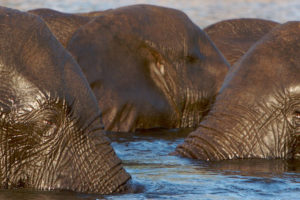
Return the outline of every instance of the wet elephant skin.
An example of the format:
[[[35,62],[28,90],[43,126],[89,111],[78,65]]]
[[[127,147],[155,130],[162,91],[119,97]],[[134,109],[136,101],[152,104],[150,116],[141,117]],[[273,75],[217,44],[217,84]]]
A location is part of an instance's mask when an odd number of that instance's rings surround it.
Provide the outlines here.
[[[269,32],[276,26],[280,24],[273,21],[260,19],[250,18],[242,18],[240,19],[234,19],[221,21],[204,28],[204,30],[208,35],[230,64],[232,67],[237,60],[245,54],[252,45]]]
[[[208,111],[221,85],[229,66],[204,32],[199,28],[183,13],[177,10],[155,6],[145,5],[135,5],[106,11],[92,21],[82,27],[74,34],[67,47],[84,72],[97,98],[100,107],[103,112],[103,119],[106,130],[126,132],[140,129],[192,127],[197,126],[203,117]]]
[[[247,52],[243,58],[239,60],[236,66],[226,77],[219,94],[216,99],[215,103],[207,116],[201,123],[197,130],[189,134],[184,143],[176,148],[176,154],[203,160],[218,160],[233,159],[262,158],[273,159],[277,158],[288,159],[299,159],[300,155],[300,61],[299,53],[300,49],[300,22],[290,22],[276,27]]]
[[[26,188],[42,190],[70,190],[80,192],[100,193],[105,194],[124,191],[127,187],[126,183],[131,178],[123,168],[121,162],[110,145],[110,141],[105,136],[101,119],[101,114],[95,98],[80,68],[71,56],[56,39],[49,30],[44,22],[37,16],[11,9],[0,7],[0,129],[0,187],[8,189],[19,188]]]

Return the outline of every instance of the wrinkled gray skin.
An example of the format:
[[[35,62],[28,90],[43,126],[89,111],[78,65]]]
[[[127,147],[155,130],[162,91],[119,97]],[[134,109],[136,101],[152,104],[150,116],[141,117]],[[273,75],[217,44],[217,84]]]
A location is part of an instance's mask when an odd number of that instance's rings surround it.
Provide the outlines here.
[[[58,189],[105,194],[122,191],[127,188],[126,183],[130,177],[123,168],[121,162],[110,145],[109,141],[104,134],[98,106],[95,98],[78,65],[55,38],[41,19],[33,15],[5,8],[0,6],[0,130],[0,187],[8,189],[17,188],[27,188],[43,190],[51,190]]]
[[[74,34],[67,47],[82,69],[96,96],[100,107],[103,112],[103,119],[106,130],[126,132],[140,129],[163,128],[196,127],[209,110],[222,83],[229,67],[227,62],[202,30],[198,27],[182,12],[178,10],[156,6],[146,5],[134,5],[106,11],[92,21],[82,27]]]
[[[238,63],[236,67],[226,77],[222,87],[214,105],[208,115],[201,123],[198,129],[190,134],[183,144],[179,145],[176,150],[176,154],[203,160],[221,160],[230,159],[261,158],[276,159],[274,158],[293,159],[300,159],[300,58],[299,54],[300,50],[300,22],[289,22],[275,28],[252,47]]]
[[[260,19],[250,18],[242,18],[240,19],[233,19],[221,21],[204,28],[204,30],[208,35],[230,64],[232,67],[236,61],[246,53],[251,46],[269,32],[276,26],[280,24],[273,21]]]

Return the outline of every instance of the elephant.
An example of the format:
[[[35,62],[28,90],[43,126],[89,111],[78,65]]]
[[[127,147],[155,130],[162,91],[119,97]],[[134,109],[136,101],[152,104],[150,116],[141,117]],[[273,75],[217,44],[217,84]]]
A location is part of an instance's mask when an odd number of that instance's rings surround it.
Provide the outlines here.
[[[130,176],[125,170],[110,144],[110,140],[106,136],[101,118],[101,113],[94,95],[78,64],[56,39],[43,21],[37,16],[9,8],[0,7],[0,88],[0,188],[4,189],[25,188],[40,190],[69,190],[77,192],[99,193],[106,194],[130,190]]]
[[[230,64],[232,67],[236,61],[246,53],[251,46],[266,34],[279,24],[279,23],[273,21],[261,19],[251,18],[243,18],[239,19],[233,19],[221,21],[204,28],[204,30],[208,35]]]
[[[50,9],[46,8],[42,8],[40,9],[36,9],[27,11],[27,12],[38,16],[44,20],[52,32],[61,43],[64,47],[66,47],[70,39],[74,33],[79,28],[90,21],[96,16],[102,14],[99,12],[83,13],[76,15],[78,14],[65,13]]]
[[[102,112],[104,126],[107,131],[126,132],[157,128],[175,128],[194,127],[198,125],[202,118],[208,111],[226,75],[229,65],[224,58],[204,32],[189,19],[183,12],[174,9],[148,5],[134,5],[106,11],[92,21],[78,29],[70,40],[66,49],[71,53],[82,69],[91,87],[95,94]]]
[[[108,10],[97,11],[85,12],[75,13],[76,15],[81,16],[90,17],[91,18],[96,17],[101,15],[105,12],[109,10],[112,10],[110,9],[106,9]]]
[[[300,47],[300,22],[288,22],[276,27],[253,46],[236,64],[233,70],[228,73],[213,106],[208,114],[195,131],[190,133],[183,143],[177,146],[174,154],[196,159],[213,161],[233,159],[248,159],[252,158],[265,159],[300,159],[300,153],[300,59],[299,55]]]

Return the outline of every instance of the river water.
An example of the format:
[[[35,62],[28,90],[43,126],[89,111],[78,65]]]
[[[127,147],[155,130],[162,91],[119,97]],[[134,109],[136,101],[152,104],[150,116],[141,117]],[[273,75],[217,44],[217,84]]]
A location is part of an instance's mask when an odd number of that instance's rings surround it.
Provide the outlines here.
[[[41,200],[85,200],[108,199],[211,199],[228,199],[232,200],[239,199],[248,200],[267,199],[280,199],[293,200],[300,199],[300,162],[279,160],[254,160],[211,162],[196,161],[169,155],[184,139],[190,130],[154,130],[146,132],[130,133],[109,133],[114,148],[119,157],[123,160],[126,169],[132,176],[132,182],[137,188],[137,193],[117,195],[105,195],[107,196],[74,193],[64,191],[46,192],[26,190],[0,190],[0,200]],[[262,18],[282,22],[293,20],[300,20],[300,0],[294,0],[168,0],[157,1],[153,0],[112,0],[108,1],[92,0],[81,1],[77,0],[0,0],[0,5],[23,10],[45,7],[67,12],[85,12],[97,10],[103,10],[138,3],[146,3],[178,8],[186,13],[200,28],[224,19],[246,17]]]

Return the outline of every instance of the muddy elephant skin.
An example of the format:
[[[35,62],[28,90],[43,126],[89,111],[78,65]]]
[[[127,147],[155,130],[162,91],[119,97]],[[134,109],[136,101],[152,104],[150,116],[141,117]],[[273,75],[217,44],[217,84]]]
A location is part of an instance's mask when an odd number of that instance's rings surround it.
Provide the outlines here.
[[[0,187],[4,189],[21,188],[26,188],[42,190],[70,190],[80,192],[100,193],[105,194],[122,191],[127,188],[126,184],[130,177],[123,168],[121,162],[110,145],[110,141],[105,136],[101,119],[101,114],[94,95],[78,65],[71,56],[56,39],[49,30],[44,22],[37,16],[11,9],[0,7],[0,107]]]
[[[99,106],[103,112],[103,119],[106,130],[115,131],[134,131],[138,129],[191,127],[197,126],[210,107],[229,67],[228,64],[203,31],[198,28],[185,14],[177,10],[155,6],[145,5],[135,5],[106,11],[95,19],[78,30],[70,41],[67,48],[78,62],[86,76],[99,102]]]
[[[208,115],[201,123],[198,129],[190,134],[182,145],[177,146],[176,153],[185,156],[198,159],[207,160],[244,159],[248,158],[287,159],[300,159],[300,59],[299,55],[300,47],[300,22],[290,22],[276,27],[264,37],[239,60],[234,70],[227,75],[214,105]]]
[[[250,18],[243,18],[237,19],[225,20],[211,25],[205,28],[204,30],[208,35],[230,64],[232,67],[236,61],[245,54],[252,45],[269,32],[276,26],[280,24],[273,21],[260,19]]]

